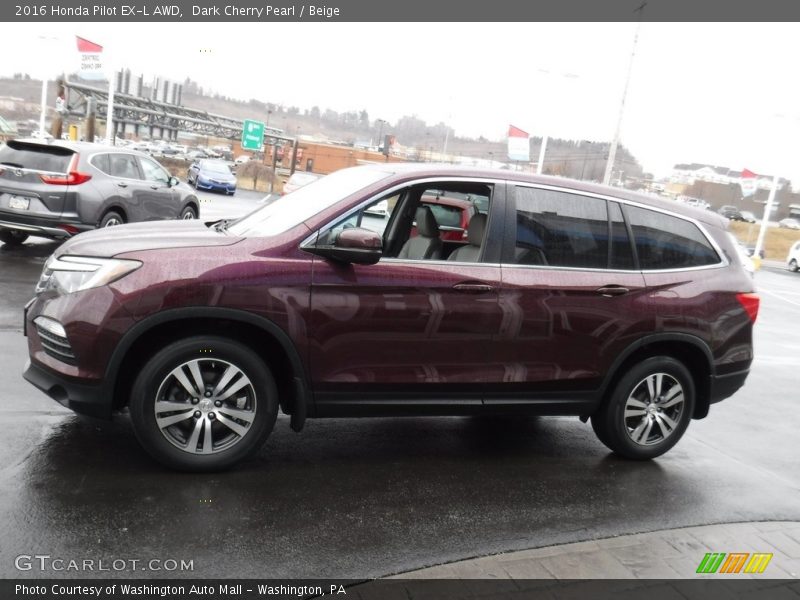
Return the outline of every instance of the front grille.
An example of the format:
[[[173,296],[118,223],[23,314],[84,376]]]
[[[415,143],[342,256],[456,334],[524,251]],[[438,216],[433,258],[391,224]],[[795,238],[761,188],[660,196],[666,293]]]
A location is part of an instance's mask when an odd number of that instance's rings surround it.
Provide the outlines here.
[[[76,357],[67,338],[56,335],[36,324],[36,330],[40,339],[42,347],[46,354],[63,362],[70,364],[75,364]]]

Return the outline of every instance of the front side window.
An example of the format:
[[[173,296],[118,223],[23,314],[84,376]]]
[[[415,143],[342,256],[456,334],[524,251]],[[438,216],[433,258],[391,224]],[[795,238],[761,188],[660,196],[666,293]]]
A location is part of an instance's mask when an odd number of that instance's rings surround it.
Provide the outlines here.
[[[524,265],[539,265],[580,268],[608,268],[609,257],[608,230],[608,214],[605,200],[557,191],[525,187],[516,187],[516,217],[517,227],[514,263]]]
[[[148,181],[166,184],[169,182],[169,175],[160,165],[149,159],[141,158],[140,160],[145,179]]]
[[[626,210],[634,237],[640,268],[644,270],[673,269],[707,266],[719,263],[721,259],[708,240],[694,223],[674,216],[638,207],[628,206]]]

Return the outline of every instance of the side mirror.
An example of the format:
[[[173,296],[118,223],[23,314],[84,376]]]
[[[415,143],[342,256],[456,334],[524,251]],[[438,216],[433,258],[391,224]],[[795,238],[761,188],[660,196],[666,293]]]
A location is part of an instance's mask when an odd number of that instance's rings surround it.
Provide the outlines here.
[[[169,179],[168,184],[169,187],[174,187],[178,185],[179,181],[177,177],[173,176],[172,175]]]
[[[369,265],[377,263],[382,255],[382,239],[381,235],[373,231],[361,228],[349,228],[341,231],[330,246],[319,246],[308,249],[313,253],[338,262]]]

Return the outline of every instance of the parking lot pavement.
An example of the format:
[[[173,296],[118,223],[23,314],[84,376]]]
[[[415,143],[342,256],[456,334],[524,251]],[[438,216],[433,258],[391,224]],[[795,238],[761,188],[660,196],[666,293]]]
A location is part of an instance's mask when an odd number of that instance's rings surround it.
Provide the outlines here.
[[[29,297],[47,252],[38,242],[14,251],[0,251],[0,356],[4,368],[0,380],[0,532],[0,577],[97,576],[145,577],[148,572],[128,571],[108,573],[15,571],[14,556],[41,553],[68,558],[168,558],[193,560],[193,572],[160,572],[163,577],[378,577],[479,556],[689,526],[763,520],[800,521],[800,463],[797,459],[797,359],[800,348],[800,275],[762,269],[756,277],[764,299],[756,328],[756,359],[746,386],[734,397],[712,407],[710,418],[692,423],[685,438],[664,457],[647,463],[616,459],[596,439],[589,426],[573,418],[439,418],[311,420],[299,435],[281,417],[271,438],[255,457],[227,473],[205,475],[171,473],[149,459],[137,444],[127,418],[104,422],[82,419],[67,412],[21,379],[27,348],[20,331],[21,305]],[[698,549],[686,548],[685,559],[694,562]]]
[[[762,522],[723,524],[683,528],[566,544],[472,559],[418,570],[397,575],[396,579],[618,579],[669,579],[710,578],[793,579],[800,577],[800,522]],[[748,553],[738,573],[728,573],[722,562],[717,573],[696,573],[707,553]],[[753,554],[772,554],[762,573],[745,573]]]

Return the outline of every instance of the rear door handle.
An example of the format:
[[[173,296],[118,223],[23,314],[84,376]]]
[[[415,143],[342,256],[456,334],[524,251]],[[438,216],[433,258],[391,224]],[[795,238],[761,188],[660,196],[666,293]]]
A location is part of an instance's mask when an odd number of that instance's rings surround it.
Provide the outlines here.
[[[493,286],[487,284],[475,283],[460,283],[454,285],[452,289],[457,291],[470,292],[480,293],[481,292],[489,292],[494,290]]]
[[[629,293],[629,289],[625,287],[614,285],[607,286],[601,287],[594,291],[596,293],[606,297],[619,296]]]

